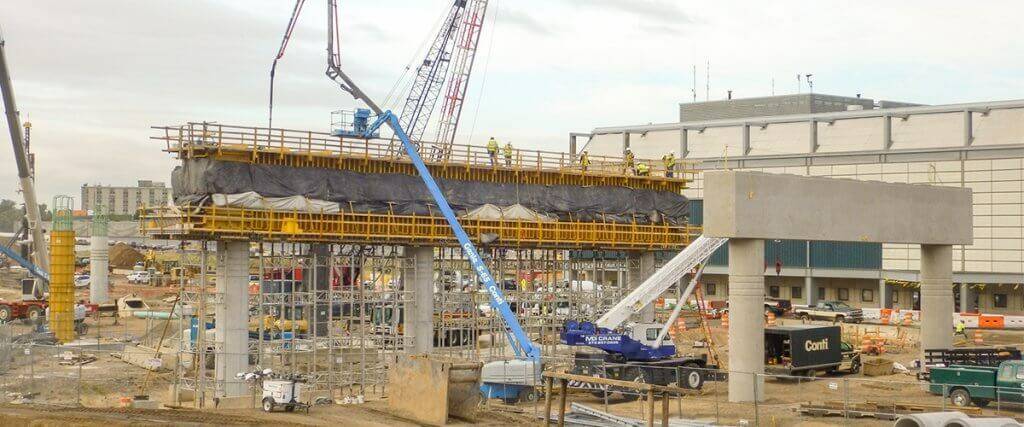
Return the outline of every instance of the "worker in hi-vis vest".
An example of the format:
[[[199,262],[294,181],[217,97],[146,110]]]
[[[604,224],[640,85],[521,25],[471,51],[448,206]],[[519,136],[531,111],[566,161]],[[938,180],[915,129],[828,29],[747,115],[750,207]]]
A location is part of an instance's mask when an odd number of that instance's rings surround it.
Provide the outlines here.
[[[636,173],[635,168],[635,157],[630,149],[626,149],[625,156],[625,169],[630,170]]]
[[[496,165],[497,158],[497,154],[499,146],[497,140],[492,136],[489,140],[487,144],[487,150],[490,160],[492,166]]]
[[[665,167],[666,173],[665,171],[665,176],[670,178],[673,177],[674,172],[674,168],[676,164],[675,152],[673,151],[663,157],[662,159]]]
[[[506,167],[512,167],[513,151],[513,147],[510,141],[503,146],[503,153],[505,161]]]
[[[582,151],[580,155],[579,161],[581,168],[582,171],[587,171],[589,166],[591,162],[587,151]]]

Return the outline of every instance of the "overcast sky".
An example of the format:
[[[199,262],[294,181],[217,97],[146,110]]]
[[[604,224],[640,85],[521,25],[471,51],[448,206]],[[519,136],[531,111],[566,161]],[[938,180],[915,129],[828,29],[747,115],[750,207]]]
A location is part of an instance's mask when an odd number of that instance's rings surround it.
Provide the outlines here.
[[[762,96],[776,94],[797,92],[796,74],[814,73],[815,92],[934,104],[1024,98],[1024,49],[1021,44],[1024,1],[858,1],[490,0],[489,14],[462,123],[459,142],[481,143],[491,135],[523,147],[566,150],[567,133],[601,126],[677,121],[677,102],[691,100],[692,66],[698,65],[698,99],[705,99],[705,62],[710,61],[710,99],[721,99],[730,88],[736,97]],[[56,194],[79,196],[82,183],[128,185],[141,178],[168,181],[173,162],[150,137],[150,126],[203,120],[242,125],[265,125],[269,68],[294,2],[290,0],[151,1],[127,0],[2,0],[0,18],[20,110],[32,120],[40,201],[48,201]],[[392,0],[376,2],[341,0],[343,67],[381,104],[435,29],[450,0]],[[357,105],[325,78],[325,0],[309,0],[290,47],[278,68],[275,126],[327,131],[330,111]],[[20,199],[12,154],[5,129],[0,135],[0,197]]]

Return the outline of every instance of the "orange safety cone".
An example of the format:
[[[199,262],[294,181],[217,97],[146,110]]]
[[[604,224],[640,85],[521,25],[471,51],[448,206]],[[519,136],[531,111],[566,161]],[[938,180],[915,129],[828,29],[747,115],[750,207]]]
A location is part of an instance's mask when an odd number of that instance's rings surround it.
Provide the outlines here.
[[[729,316],[728,312],[724,312],[722,315],[721,319],[721,323],[722,327],[728,329],[729,327]]]
[[[774,313],[770,311],[766,314],[766,319],[768,327],[769,326],[775,326],[776,324],[776,317]]]
[[[976,345],[983,345],[984,343],[982,334],[980,330],[977,330],[973,331],[973,343]]]

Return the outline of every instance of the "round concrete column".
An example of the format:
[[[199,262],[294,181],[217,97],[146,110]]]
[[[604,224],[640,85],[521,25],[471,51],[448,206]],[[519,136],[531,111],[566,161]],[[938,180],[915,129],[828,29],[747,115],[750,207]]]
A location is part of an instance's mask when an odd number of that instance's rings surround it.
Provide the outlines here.
[[[97,236],[95,235],[91,237],[90,248],[90,302],[94,304],[103,304],[109,302],[108,287],[109,279],[108,275],[109,261],[108,236]]]
[[[952,284],[952,245],[921,245],[921,279],[920,283],[921,305],[921,338],[922,358],[924,349],[947,348],[952,347],[953,333],[952,315],[954,306]]]
[[[764,283],[764,241],[759,239],[729,239],[729,248],[729,318],[730,324],[728,341],[729,347],[729,402],[742,402],[763,401],[764,387],[763,377],[756,375],[764,373],[764,300],[765,296]]]

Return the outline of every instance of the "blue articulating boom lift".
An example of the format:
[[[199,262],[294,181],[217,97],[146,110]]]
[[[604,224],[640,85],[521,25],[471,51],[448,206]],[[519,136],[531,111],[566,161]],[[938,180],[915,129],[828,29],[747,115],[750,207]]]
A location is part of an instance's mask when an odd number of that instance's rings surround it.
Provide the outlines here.
[[[517,360],[492,362],[485,365],[482,372],[483,382],[481,390],[486,397],[502,398],[507,401],[536,399],[534,385],[539,385],[541,349],[535,345],[523,329],[498,285],[453,211],[431,173],[424,163],[415,145],[401,125],[398,117],[391,110],[383,110],[344,73],[340,65],[340,38],[337,17],[337,0],[328,0],[328,64],[326,75],[342,89],[367,105],[376,116],[376,121],[366,126],[368,115],[364,111],[357,111],[351,132],[358,130],[363,138],[375,138],[383,125],[388,125],[402,144],[407,154],[449,225],[478,277],[487,291],[492,308],[503,318],[506,333]]]

